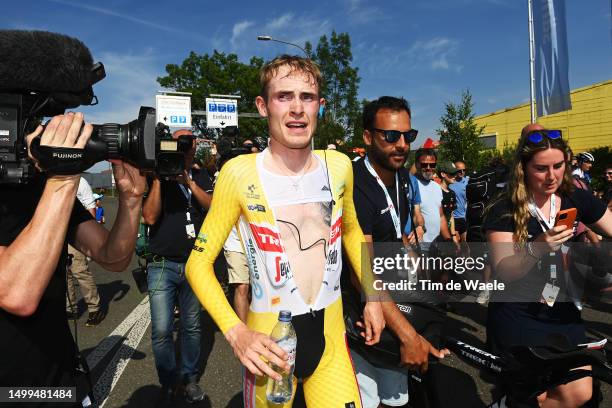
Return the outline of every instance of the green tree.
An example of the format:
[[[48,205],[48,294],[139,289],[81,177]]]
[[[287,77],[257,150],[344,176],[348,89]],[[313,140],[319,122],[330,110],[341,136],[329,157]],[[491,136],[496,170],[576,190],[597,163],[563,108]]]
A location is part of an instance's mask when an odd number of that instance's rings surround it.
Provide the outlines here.
[[[181,65],[171,64],[166,65],[167,76],[158,77],[157,80],[161,86],[178,91],[192,93],[192,110],[205,110],[205,99],[211,94],[241,95],[238,101],[238,113],[257,112],[255,104],[255,98],[259,93],[259,70],[263,64],[263,59],[254,56],[247,65],[239,61],[236,54],[226,54],[215,50],[212,54],[199,55],[192,51]],[[264,120],[255,118],[239,118],[239,127],[242,138],[267,135],[267,127]],[[215,139],[218,132],[212,131],[206,128],[205,117],[196,115],[193,119],[194,128],[202,134]]]
[[[305,45],[305,49],[319,65],[323,78],[320,91],[322,97],[326,99],[326,115],[321,121],[315,142],[316,147],[324,147],[329,143],[335,143],[339,139],[345,145],[350,142],[359,125],[361,114],[361,107],[357,97],[360,79],[357,67],[352,66],[353,58],[351,48],[351,41],[348,33],[337,33],[334,30],[329,38],[325,35],[320,38],[315,51],[313,52],[312,46],[308,41]]]
[[[440,118],[441,128],[436,131],[440,138],[440,154],[448,161],[464,160],[469,168],[477,168],[479,164],[479,152],[485,147],[479,137],[483,132],[485,126],[479,126],[474,122],[474,118],[472,96],[468,89],[462,93],[461,102],[457,105],[451,102],[445,103],[445,114]]]

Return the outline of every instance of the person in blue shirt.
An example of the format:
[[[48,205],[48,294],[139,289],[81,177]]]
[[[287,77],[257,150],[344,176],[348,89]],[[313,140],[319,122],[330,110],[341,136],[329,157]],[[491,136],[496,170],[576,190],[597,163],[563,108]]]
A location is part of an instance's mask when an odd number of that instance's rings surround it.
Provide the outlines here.
[[[94,194],[95,206],[95,214],[96,222],[103,224],[105,223],[104,209],[101,204],[101,199],[105,196],[98,194]]]
[[[465,242],[467,233],[466,212],[467,201],[466,196],[466,188],[469,178],[466,174],[466,166],[465,162],[461,160],[457,160],[454,164],[457,171],[455,178],[455,183],[450,184],[448,188],[456,194],[456,207],[453,213],[455,231],[459,234],[460,242]]]

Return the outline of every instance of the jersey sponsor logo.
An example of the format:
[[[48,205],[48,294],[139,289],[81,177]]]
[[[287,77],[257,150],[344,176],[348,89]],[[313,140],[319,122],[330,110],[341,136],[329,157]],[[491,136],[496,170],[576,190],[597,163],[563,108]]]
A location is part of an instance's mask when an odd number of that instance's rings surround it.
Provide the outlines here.
[[[254,280],[259,280],[260,277],[257,265],[256,256],[256,250],[252,240],[248,239],[247,247],[247,251],[249,268],[251,274]]]
[[[330,189],[327,185],[323,185],[323,188],[322,186],[321,191],[330,191]]]
[[[257,243],[257,245],[261,250],[269,252],[276,252],[283,253],[282,247],[280,241],[280,235],[276,232],[269,228],[252,224],[249,224],[254,237]]]
[[[273,306],[279,304],[280,304],[281,300],[280,296],[276,296],[271,299],[271,305]]]
[[[282,261],[280,256],[275,257],[275,267],[276,273],[274,278],[274,282],[277,283],[288,280],[292,276],[290,266],[287,261]]]
[[[255,298],[259,300],[260,299],[263,297],[263,290],[260,283],[256,281],[252,281],[251,283],[252,289],[252,293]]]
[[[353,401],[351,402],[345,403],[345,408],[356,408],[355,402]]]
[[[250,211],[265,212],[266,212],[265,206],[264,206],[260,204],[254,204],[252,205],[247,205],[247,209]]]
[[[341,235],[341,231],[342,217],[339,217],[333,225],[331,229],[331,235],[329,244],[331,245],[335,243],[335,242]]]
[[[196,240],[197,244],[206,244],[207,242],[207,235],[203,233],[200,232],[197,236]]]
[[[253,185],[255,184],[251,184],[247,187],[247,191],[242,193],[248,198],[251,199],[260,199],[260,196],[257,191],[257,186]]]
[[[335,265],[338,261],[338,249],[336,248],[330,250],[328,255],[327,262],[330,265]]]

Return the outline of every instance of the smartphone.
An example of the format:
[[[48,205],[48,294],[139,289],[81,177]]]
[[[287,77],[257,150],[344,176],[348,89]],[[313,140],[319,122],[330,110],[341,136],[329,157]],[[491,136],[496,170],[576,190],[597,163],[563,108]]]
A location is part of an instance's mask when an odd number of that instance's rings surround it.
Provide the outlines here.
[[[570,209],[560,210],[555,217],[555,226],[565,225],[570,231],[573,227],[576,219],[577,212],[576,208],[568,208]]]

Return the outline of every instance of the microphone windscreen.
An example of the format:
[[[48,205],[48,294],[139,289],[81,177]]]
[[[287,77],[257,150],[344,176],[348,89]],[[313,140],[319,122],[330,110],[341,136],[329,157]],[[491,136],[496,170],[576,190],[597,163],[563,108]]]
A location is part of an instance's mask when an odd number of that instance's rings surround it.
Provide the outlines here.
[[[65,35],[42,31],[0,30],[0,91],[28,91],[78,93],[86,89],[92,85],[92,74],[93,60],[89,50],[81,41]]]

